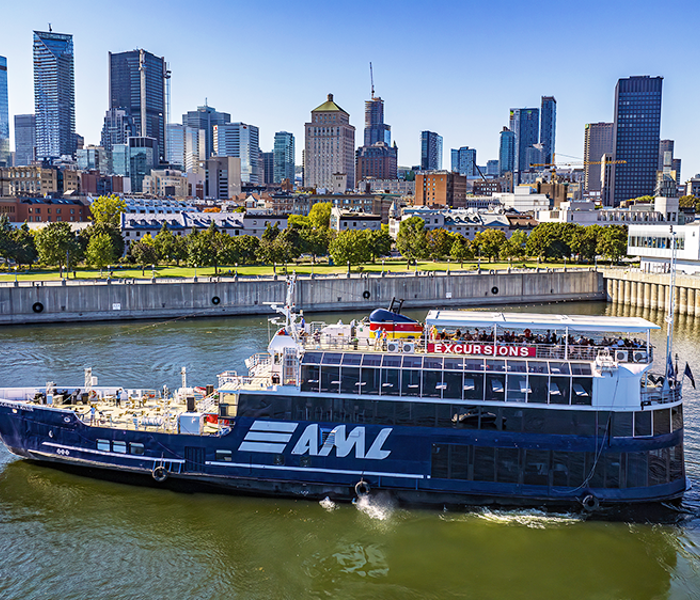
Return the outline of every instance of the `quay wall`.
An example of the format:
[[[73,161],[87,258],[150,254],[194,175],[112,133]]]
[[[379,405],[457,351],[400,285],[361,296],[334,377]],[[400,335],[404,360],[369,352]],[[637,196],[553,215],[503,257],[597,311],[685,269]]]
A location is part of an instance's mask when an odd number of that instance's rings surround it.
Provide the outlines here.
[[[185,316],[219,316],[272,313],[266,302],[284,302],[287,286],[283,277],[251,278],[220,277],[195,280],[118,280],[95,282],[19,282],[0,285],[0,325],[85,321],[171,318]],[[358,274],[335,276],[297,277],[296,308],[311,312],[366,310],[387,306],[392,298],[405,299],[405,307],[462,307],[578,300],[606,300],[606,290],[602,274],[591,269],[543,270],[455,273]]]
[[[639,270],[605,269],[603,272],[607,301],[623,305],[628,305],[650,310],[667,312],[668,308],[671,274],[647,273]],[[674,312],[683,315],[695,317],[700,315],[700,277],[693,275],[688,275],[677,273],[675,283],[674,300]]]

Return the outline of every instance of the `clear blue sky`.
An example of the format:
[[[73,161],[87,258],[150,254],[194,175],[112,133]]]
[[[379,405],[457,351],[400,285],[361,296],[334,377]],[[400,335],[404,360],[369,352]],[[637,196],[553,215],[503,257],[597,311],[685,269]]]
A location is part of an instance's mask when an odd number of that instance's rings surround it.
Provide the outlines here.
[[[300,165],[304,124],[329,91],[350,115],[358,143],[362,140],[364,102],[370,95],[368,62],[373,61],[376,91],[385,101],[385,118],[399,147],[399,164],[410,165],[419,163],[419,133],[428,128],[444,136],[444,166],[449,168],[449,149],[465,145],[476,148],[479,164],[497,157],[499,130],[508,123],[509,108],[538,106],[542,95],[555,95],[558,106],[556,153],[582,158],[584,123],[613,120],[614,87],[618,78],[639,75],[664,76],[661,139],[675,139],[683,180],[700,171],[700,123],[697,118],[700,87],[696,33],[700,8],[698,0],[667,2],[643,0],[591,0],[584,2],[494,0],[490,2],[357,0],[353,2],[214,1],[196,3],[173,0],[161,3],[127,0],[110,4],[80,0],[64,3],[37,0],[4,7],[0,24],[0,54],[8,58],[10,115],[33,111],[32,31],[48,29],[74,35],[77,130],[88,143],[98,144],[107,98],[107,51],[119,52],[141,47],[167,59],[172,71],[172,120],[179,123],[182,113],[204,103],[231,114],[232,119],[259,126],[261,150],[270,151],[276,130],[293,131]]]

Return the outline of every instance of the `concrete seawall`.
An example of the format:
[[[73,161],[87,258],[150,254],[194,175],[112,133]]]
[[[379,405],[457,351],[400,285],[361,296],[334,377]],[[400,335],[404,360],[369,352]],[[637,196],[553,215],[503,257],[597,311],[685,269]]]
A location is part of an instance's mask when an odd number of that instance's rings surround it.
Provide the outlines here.
[[[625,305],[631,305],[645,309],[667,311],[669,298],[670,274],[664,274],[648,273],[638,270],[606,269],[604,273],[607,301]],[[700,316],[700,277],[676,273],[674,307],[676,313],[689,316]]]
[[[265,302],[283,302],[286,288],[284,279],[264,279],[224,278],[217,280],[158,281],[140,280],[86,283],[82,282],[56,282],[5,284],[0,286],[0,325],[81,321],[173,318],[180,316],[214,316],[271,313]],[[298,278],[296,307],[311,312],[367,310],[386,305],[394,298],[405,300],[409,307],[459,307],[576,300],[605,300],[606,292],[602,274],[591,270],[571,270],[444,274],[412,274],[333,276]]]

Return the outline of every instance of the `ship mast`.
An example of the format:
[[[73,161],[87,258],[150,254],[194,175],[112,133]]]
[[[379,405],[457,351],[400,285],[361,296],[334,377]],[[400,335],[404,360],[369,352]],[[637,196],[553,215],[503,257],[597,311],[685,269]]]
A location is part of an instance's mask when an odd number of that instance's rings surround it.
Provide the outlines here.
[[[299,342],[299,333],[297,321],[298,317],[295,312],[295,297],[296,275],[287,275],[286,282],[287,286],[285,304],[282,306],[276,303],[269,303],[272,309],[285,317],[285,330],[288,335],[292,337],[295,341]]]
[[[668,310],[667,315],[665,319],[667,323],[666,363],[666,374],[668,380],[669,370],[669,365],[672,365],[671,355],[673,342],[674,326],[675,302],[676,263],[677,252],[676,233],[671,224],[670,228],[671,238],[671,247],[672,249],[670,267],[670,279],[667,304]]]

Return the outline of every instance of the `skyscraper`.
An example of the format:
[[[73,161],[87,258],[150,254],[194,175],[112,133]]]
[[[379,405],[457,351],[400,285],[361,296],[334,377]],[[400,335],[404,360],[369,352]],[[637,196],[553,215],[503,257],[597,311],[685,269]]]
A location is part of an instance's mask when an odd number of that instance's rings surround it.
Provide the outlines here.
[[[37,157],[41,160],[58,158],[63,155],[73,155],[76,147],[75,126],[74,61],[74,55],[72,35],[49,32],[34,31],[33,48]]]
[[[295,176],[295,142],[293,134],[283,131],[275,133],[273,153],[274,155],[274,173],[273,182],[277,184],[282,183],[284,179],[288,179],[293,185]]]
[[[355,170],[357,183],[365,178],[388,179],[397,179],[398,149],[395,144],[391,146],[391,127],[384,123],[384,101],[379,97],[374,96],[374,89],[372,89],[372,98],[365,102],[365,119],[364,144],[356,151],[356,166]]]
[[[476,149],[472,149],[467,146],[465,146],[458,149],[451,149],[451,171],[459,173],[468,177],[474,177],[477,175],[476,168]]]
[[[126,144],[129,137],[136,135],[136,131],[133,120],[127,109],[121,108],[113,108],[106,111],[101,136],[101,146],[110,152],[115,144]]]
[[[305,123],[304,178],[304,187],[324,188],[330,191],[334,186],[334,175],[345,175],[345,185],[347,189],[353,188],[355,181],[355,127],[349,124],[349,114],[335,103],[332,94],[328,94],[327,101],[311,111],[311,122]]]
[[[584,159],[584,190],[591,192],[601,192],[601,164],[590,164],[600,162],[604,154],[612,155],[613,141],[613,123],[599,123],[585,124]]]
[[[214,153],[213,136],[214,126],[222,124],[230,123],[230,114],[216,111],[213,107],[207,105],[198,107],[196,111],[190,111],[183,115],[182,122],[184,126],[204,131],[205,142],[204,146],[200,151],[205,159],[210,157]]]
[[[499,175],[502,176],[508,172],[512,173],[514,171],[515,157],[515,133],[506,127],[503,127],[503,129],[500,133],[499,154]]]
[[[554,97],[546,96],[542,96],[541,100],[540,119],[540,140],[542,155],[542,163],[548,164],[554,162],[555,146],[556,114],[556,101]]]
[[[511,109],[510,114],[510,123],[509,128],[515,135],[514,162],[514,181],[517,185],[520,181],[520,173],[530,170],[532,159],[536,155],[531,151],[527,151],[538,144],[539,134],[539,109],[533,109],[524,108],[520,109]],[[536,156],[541,158],[541,153]]]
[[[166,120],[165,97],[165,82],[169,76],[164,58],[155,55],[142,49],[118,53],[109,53],[109,81],[110,109],[124,109],[133,120],[134,136],[151,137],[156,139],[158,144],[158,159],[165,160],[165,128]]]
[[[5,57],[0,56],[0,167],[10,167],[9,122],[8,95],[7,70],[7,61]]]
[[[365,101],[365,117],[364,146],[371,146],[378,142],[383,142],[389,146],[391,145],[391,127],[384,123],[384,103],[381,97],[375,97],[373,96],[371,100]]]
[[[34,114],[21,114],[14,117],[15,149],[15,166],[27,166],[36,160],[36,120]]]
[[[425,171],[442,170],[443,137],[436,133],[431,131],[421,131],[421,170]]]
[[[266,184],[266,185],[274,183],[274,152],[273,151],[269,152],[260,152],[262,167],[262,173],[260,179],[260,183]]]
[[[166,162],[173,166],[184,168],[185,162],[184,158],[185,154],[185,127],[181,124],[170,123],[166,125]]]
[[[613,143],[613,153],[615,161],[626,161],[625,164],[613,164],[611,176],[612,201],[616,207],[623,201],[646,195],[654,195],[659,155],[662,89],[663,77],[636,76],[618,80],[615,90],[615,105]]]
[[[260,167],[259,131],[258,127],[242,123],[225,123],[216,125],[213,129],[213,153],[217,156],[237,157],[241,159],[241,182],[245,183],[256,184],[262,183],[262,175]]]

